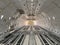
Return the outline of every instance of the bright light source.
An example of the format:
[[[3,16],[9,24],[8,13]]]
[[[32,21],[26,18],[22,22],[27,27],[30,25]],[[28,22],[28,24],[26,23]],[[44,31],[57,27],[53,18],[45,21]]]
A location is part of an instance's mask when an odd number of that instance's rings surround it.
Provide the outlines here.
[[[9,20],[11,20],[11,17],[9,17]]]
[[[37,24],[35,20],[29,20],[25,22],[25,25],[36,25]]]
[[[9,28],[10,29],[11,29],[10,25]]]
[[[1,19],[3,19],[4,15],[1,15]]]
[[[55,17],[53,15],[52,19],[55,20]]]
[[[33,0],[30,1],[33,2]]]
[[[28,21],[27,22],[26,20],[25,25],[28,25]]]
[[[34,21],[34,25],[37,25],[37,21]]]

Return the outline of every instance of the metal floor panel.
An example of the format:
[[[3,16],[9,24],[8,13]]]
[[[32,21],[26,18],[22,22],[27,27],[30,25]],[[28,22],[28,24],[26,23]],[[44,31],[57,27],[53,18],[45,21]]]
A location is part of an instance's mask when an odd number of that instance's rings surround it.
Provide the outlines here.
[[[60,39],[59,37],[56,37],[54,34],[47,33],[49,32],[42,28],[41,27],[39,28],[39,26],[38,27],[35,26],[35,27],[34,26],[31,27],[31,26],[29,27],[29,26],[26,26],[26,29],[25,29],[25,26],[23,26],[22,28],[19,29],[19,30],[16,30],[13,32],[9,34],[9,33],[8,34],[4,36],[4,39],[0,41],[0,45],[60,45],[60,43],[59,42],[60,40],[59,39]],[[38,29],[38,28],[40,29],[41,28],[42,30],[41,31],[35,30]],[[58,39],[59,41],[57,41]],[[35,29],[35,28],[37,28]]]

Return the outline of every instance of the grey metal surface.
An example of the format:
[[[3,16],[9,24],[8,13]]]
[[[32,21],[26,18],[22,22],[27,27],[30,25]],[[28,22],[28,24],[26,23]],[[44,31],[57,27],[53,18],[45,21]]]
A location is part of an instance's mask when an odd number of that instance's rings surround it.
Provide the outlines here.
[[[16,31],[16,30],[14,32],[10,33],[8,35],[6,35],[3,37],[3,40],[0,41],[0,44],[3,44],[3,45],[60,45],[60,37],[56,35],[53,34],[53,32],[51,32],[49,33],[48,30],[45,30],[45,29],[39,26],[39,28],[40,30],[36,30],[37,27],[36,26],[30,26],[30,27],[29,26],[26,26],[27,30],[23,30],[25,27],[24,25],[23,28],[21,27],[19,30]],[[28,29],[27,27],[29,27]],[[30,30],[28,30],[30,28]],[[41,29],[42,29],[42,30]],[[41,30],[41,31],[40,31]]]

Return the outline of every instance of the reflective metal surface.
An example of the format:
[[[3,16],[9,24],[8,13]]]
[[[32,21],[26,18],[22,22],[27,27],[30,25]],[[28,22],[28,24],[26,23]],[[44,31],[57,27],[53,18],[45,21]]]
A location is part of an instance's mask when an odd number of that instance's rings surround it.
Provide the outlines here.
[[[14,32],[11,33],[8,33],[7,35],[4,34],[5,36],[3,38],[0,42],[1,45],[3,44],[3,45],[60,45],[60,37],[59,37],[52,32],[51,32],[39,26],[23,26],[23,27],[21,27],[20,29],[16,30]],[[29,27],[29,28],[26,27]],[[39,30],[38,30],[39,27]],[[30,28],[30,29],[29,28]],[[29,29],[29,30],[28,29]],[[37,30],[36,30],[37,29]]]

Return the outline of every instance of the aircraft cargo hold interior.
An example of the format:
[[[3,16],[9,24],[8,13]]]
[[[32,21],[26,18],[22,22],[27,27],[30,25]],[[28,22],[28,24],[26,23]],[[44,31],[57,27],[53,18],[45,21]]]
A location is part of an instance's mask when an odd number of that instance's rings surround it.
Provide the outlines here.
[[[60,45],[60,0],[0,0],[0,45]]]

